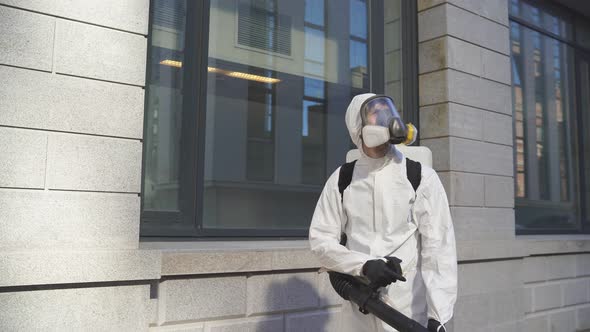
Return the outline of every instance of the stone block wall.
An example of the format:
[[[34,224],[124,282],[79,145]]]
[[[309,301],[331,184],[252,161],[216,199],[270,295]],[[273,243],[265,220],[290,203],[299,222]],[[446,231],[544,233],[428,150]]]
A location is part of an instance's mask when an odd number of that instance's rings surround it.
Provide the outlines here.
[[[73,248],[135,249],[138,245],[140,192],[144,88],[147,46],[148,0],[126,2],[104,1],[4,1],[0,2],[0,80],[5,83],[0,86],[0,152],[3,157],[0,163],[0,202],[12,213],[3,216],[3,249],[41,248],[46,249]],[[19,233],[28,235],[19,240]]]
[[[524,261],[524,272],[525,290],[524,294],[526,331],[552,332],[557,331],[581,331],[590,329],[590,254],[559,254],[559,255],[527,257]]]
[[[165,280],[161,285],[161,292],[158,301],[158,321],[165,324],[174,324],[175,330],[182,330],[184,325],[195,327],[200,326],[205,331],[336,331],[341,302],[326,280],[316,272],[297,272],[293,273],[259,274],[250,276],[244,275],[238,276],[169,280]],[[155,331],[164,331],[170,327],[151,328]],[[191,323],[191,320],[207,320],[199,324]],[[320,289],[328,294],[320,295]]]
[[[504,260],[493,262],[471,263],[464,263],[459,265],[459,298],[455,308],[455,314],[451,324],[451,330],[456,332],[469,331],[515,331],[522,331],[523,284],[522,269],[522,258],[512,260]]]
[[[447,192],[455,229],[459,260],[459,296],[451,326],[452,331],[522,331],[523,323],[524,294],[522,268],[523,246],[515,237],[513,169],[511,79],[510,72],[508,14],[508,1],[486,0],[482,1],[438,0],[422,0],[418,2],[420,112],[421,144],[433,150],[433,163]]]
[[[144,89],[146,64],[149,0],[33,1],[0,0],[0,331],[59,330],[146,330],[149,322],[150,280],[160,278],[160,252],[138,250]]]

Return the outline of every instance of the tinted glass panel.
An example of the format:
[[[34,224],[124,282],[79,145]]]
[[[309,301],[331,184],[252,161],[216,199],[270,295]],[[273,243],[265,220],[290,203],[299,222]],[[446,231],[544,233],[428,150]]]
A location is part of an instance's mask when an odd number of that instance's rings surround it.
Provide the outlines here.
[[[371,75],[369,53],[369,6],[366,1],[356,0],[294,1],[278,0],[212,0],[210,11],[209,50],[206,113],[206,140],[203,218],[202,222],[204,229],[307,229],[319,194],[328,176],[343,162],[351,144],[344,122],[344,112],[352,96],[369,90]],[[387,12],[374,13],[381,23],[380,41],[376,47],[383,63],[386,56],[394,61],[390,66],[388,79],[378,83],[383,87],[389,82],[388,93],[401,97],[399,78],[399,58],[399,1],[389,2]],[[388,49],[386,54],[383,34],[386,19],[394,25],[395,35],[386,35]]]
[[[370,91],[392,95],[401,110],[401,1],[329,0],[210,0],[207,14],[199,12],[202,3],[179,0],[152,0],[147,84],[142,231],[143,235],[222,235],[261,234],[279,230],[281,234],[298,234],[307,229],[320,192],[329,175],[344,162],[346,154],[353,145],[344,122],[346,107],[354,95]],[[208,45],[199,45],[201,15],[209,18]],[[199,64],[199,57],[207,47],[206,63]],[[199,93],[202,87],[206,99]]]
[[[546,3],[539,5],[534,1],[510,0],[510,15],[524,20],[528,23],[546,31],[568,40],[571,40],[573,35],[572,30],[572,18],[570,14],[558,7],[554,7]]]
[[[511,27],[511,50],[514,118],[515,124],[514,141],[516,162],[515,182],[517,229],[570,229],[578,227],[579,219],[578,197],[576,186],[578,157],[575,127],[575,114],[573,106],[574,94],[573,49],[562,42],[512,22]]]
[[[185,75],[182,65],[184,60],[185,42],[185,28],[186,6],[185,1],[154,1],[152,23],[150,39],[150,54],[146,92],[147,98],[145,115],[146,119],[146,126],[144,166],[145,168],[143,198],[144,210],[175,211],[179,210],[179,168],[181,137],[183,123],[184,91],[183,79]]]
[[[579,64],[580,103],[581,121],[582,128],[590,128],[590,55],[586,55],[586,57],[581,60]],[[582,196],[584,199],[586,212],[585,214],[587,226],[590,219],[588,216],[590,212],[590,134],[590,130],[582,130],[581,137],[581,149],[583,160],[582,167],[582,173],[584,177],[584,181],[581,185]]]

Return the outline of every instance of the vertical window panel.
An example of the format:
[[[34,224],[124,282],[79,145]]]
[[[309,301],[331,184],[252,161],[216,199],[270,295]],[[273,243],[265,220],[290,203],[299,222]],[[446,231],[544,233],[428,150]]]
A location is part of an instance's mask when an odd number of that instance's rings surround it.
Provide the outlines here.
[[[580,127],[585,128],[590,128],[590,54],[588,54],[580,60],[578,69],[579,75],[579,88],[580,120]],[[590,208],[590,130],[586,129],[587,130],[581,130],[581,140],[583,143],[580,150],[582,158],[581,171],[583,178],[580,187],[586,214],[584,215],[586,224],[588,226],[590,222],[589,212]]]
[[[186,5],[185,1],[156,1],[154,4],[151,33],[149,41],[151,47],[146,92],[147,96],[146,107],[146,135],[144,143],[146,147],[143,198],[144,210],[171,211],[179,211],[179,166],[181,138],[180,134],[183,126],[184,89],[183,78],[185,74],[183,66],[185,46],[185,33]]]
[[[577,152],[577,139],[572,129],[576,112],[573,106],[573,88],[575,83],[573,75],[573,49],[564,43],[539,32],[530,29],[515,22],[510,23],[513,103],[514,115],[515,183],[517,230],[563,230],[579,228],[580,212],[578,197],[573,189],[577,177],[576,166],[578,161]],[[531,21],[542,20],[544,13],[536,8],[529,8]],[[527,8],[522,6],[518,9],[526,12]]]

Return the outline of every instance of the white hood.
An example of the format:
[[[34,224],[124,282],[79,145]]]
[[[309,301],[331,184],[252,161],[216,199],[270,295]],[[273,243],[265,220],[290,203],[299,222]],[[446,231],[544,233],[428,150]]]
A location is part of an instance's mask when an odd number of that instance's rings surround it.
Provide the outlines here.
[[[362,152],[362,142],[361,138],[362,126],[362,121],[360,112],[362,104],[371,97],[376,95],[373,93],[367,93],[363,94],[357,95],[352,99],[346,111],[345,120],[348,131],[353,142],[357,147]]]

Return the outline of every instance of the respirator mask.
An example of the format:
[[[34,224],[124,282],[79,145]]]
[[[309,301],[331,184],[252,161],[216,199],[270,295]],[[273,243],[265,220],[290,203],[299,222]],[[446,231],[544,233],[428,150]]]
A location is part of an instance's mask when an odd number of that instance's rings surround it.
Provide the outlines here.
[[[404,124],[395,106],[392,98],[382,95],[376,95],[368,99],[361,105],[362,131],[362,139],[364,144],[370,148],[376,147],[385,143],[411,145],[416,140],[417,134],[417,129],[410,123]]]

